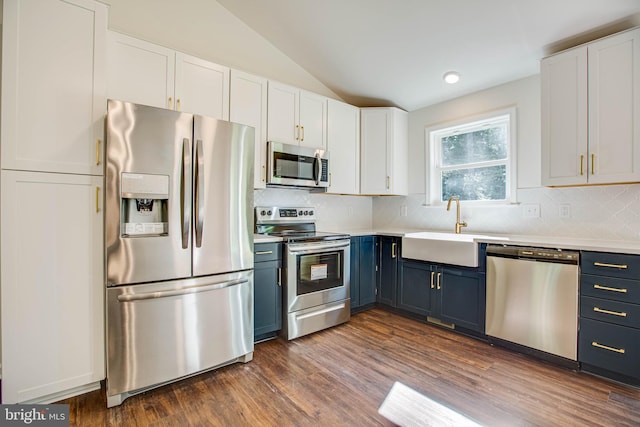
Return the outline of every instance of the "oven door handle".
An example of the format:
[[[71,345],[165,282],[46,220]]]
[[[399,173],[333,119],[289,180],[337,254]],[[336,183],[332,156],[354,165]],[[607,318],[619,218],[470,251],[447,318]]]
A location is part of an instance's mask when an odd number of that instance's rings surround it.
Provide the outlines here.
[[[323,252],[330,252],[340,248],[345,248],[350,245],[350,241],[341,241],[338,243],[332,243],[310,244],[293,245],[289,245],[288,250],[290,253],[294,253],[296,254],[314,252],[314,253]]]

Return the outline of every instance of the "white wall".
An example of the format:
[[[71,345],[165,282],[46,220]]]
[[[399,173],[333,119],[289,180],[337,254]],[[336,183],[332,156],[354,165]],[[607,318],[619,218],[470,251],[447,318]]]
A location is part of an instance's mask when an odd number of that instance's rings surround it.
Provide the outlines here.
[[[340,100],[338,96],[258,34],[229,12],[215,0],[101,0],[110,6],[109,15],[109,29],[123,33],[230,67],[272,79]]]
[[[465,232],[475,232],[554,236],[619,240],[640,240],[640,185],[618,185],[564,188],[552,188],[540,187],[540,140],[541,136],[540,109],[540,78],[536,75],[409,113],[409,155],[410,195],[406,197],[378,197],[373,199],[373,226],[380,228],[394,227],[454,231],[455,211],[447,212],[445,206],[425,206],[425,128],[441,123],[509,106],[517,107],[517,200],[520,204],[471,206],[462,202],[462,217],[469,225]],[[540,218],[523,218],[523,207],[526,203],[540,205]],[[569,205],[570,214],[568,218],[560,217],[560,206]],[[407,216],[401,216],[401,209],[406,206]]]

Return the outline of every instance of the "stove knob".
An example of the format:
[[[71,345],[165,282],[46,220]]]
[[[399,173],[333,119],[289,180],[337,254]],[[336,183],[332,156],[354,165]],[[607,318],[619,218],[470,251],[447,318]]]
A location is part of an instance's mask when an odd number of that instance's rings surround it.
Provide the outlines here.
[[[314,214],[313,210],[311,210],[310,212],[309,210],[309,215],[313,216]]]
[[[309,211],[305,211],[304,214],[305,215],[309,215]]]
[[[268,210],[267,213],[268,216],[271,216],[272,215],[272,211],[270,210]]]
[[[301,209],[298,214],[299,216],[303,216],[304,214],[304,213]]]

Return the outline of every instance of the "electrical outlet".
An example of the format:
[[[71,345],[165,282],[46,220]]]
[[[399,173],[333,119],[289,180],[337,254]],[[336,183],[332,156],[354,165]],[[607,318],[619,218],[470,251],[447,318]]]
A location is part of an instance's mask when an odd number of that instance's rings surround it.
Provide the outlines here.
[[[523,217],[526,218],[536,218],[540,217],[540,205],[538,204],[526,204],[522,206],[523,212]]]
[[[406,217],[408,214],[408,210],[406,205],[402,205],[400,209],[400,214],[402,217]]]
[[[570,204],[560,204],[559,207],[559,217],[562,218],[570,218],[571,216],[571,208]]]

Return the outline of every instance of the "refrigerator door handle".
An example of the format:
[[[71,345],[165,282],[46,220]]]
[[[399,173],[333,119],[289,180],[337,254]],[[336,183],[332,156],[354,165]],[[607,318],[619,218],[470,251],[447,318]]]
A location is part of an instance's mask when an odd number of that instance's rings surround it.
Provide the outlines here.
[[[196,156],[195,160],[196,164],[195,179],[195,204],[196,214],[197,214],[195,227],[196,247],[201,247],[202,245],[204,210],[204,204],[202,198],[203,193],[204,195],[204,157],[202,140],[197,140],[196,145]]]
[[[180,184],[181,192],[180,198],[182,217],[181,225],[182,223],[182,249],[188,249],[189,245],[189,237],[191,213],[191,203],[187,201],[191,193],[191,155],[190,138],[183,138],[182,145],[182,163],[181,186]]]
[[[154,299],[191,294],[221,289],[242,284],[247,283],[248,279],[236,279],[236,280],[220,282],[210,284],[202,286],[195,286],[179,289],[163,291],[151,292],[136,294],[126,294],[117,296],[117,300],[120,302],[127,302]]]

